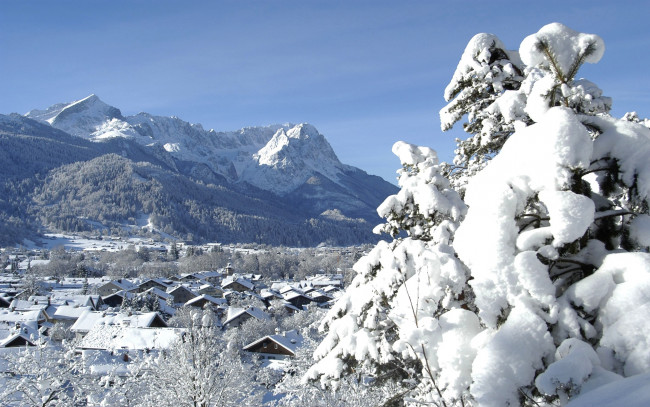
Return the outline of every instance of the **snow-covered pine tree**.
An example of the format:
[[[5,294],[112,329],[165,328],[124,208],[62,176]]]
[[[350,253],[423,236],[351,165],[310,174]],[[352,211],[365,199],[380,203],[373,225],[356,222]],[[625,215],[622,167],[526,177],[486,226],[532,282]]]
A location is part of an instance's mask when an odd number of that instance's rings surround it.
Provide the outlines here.
[[[518,51],[508,50],[499,38],[492,34],[480,33],[470,40],[444,95],[449,104],[440,111],[441,127],[443,131],[449,130],[465,116],[467,121],[462,128],[472,136],[464,140],[457,139],[457,147],[453,164],[443,164],[444,173],[449,176],[454,186],[461,192],[468,179],[482,169],[501,149],[506,140],[515,130],[532,124],[536,121],[527,107],[529,97],[533,94],[532,101],[540,101],[539,95],[544,93],[543,103],[548,103],[552,106],[567,106],[579,113],[595,115],[609,112],[612,99],[602,96],[602,91],[591,82],[575,78],[579,68],[592,54],[594,49],[586,49],[567,65],[561,67],[553,61],[553,50],[544,42],[540,42],[540,54],[550,56],[551,62],[531,66],[522,62]]]
[[[401,198],[391,197],[379,210],[390,222],[381,229],[396,235],[397,229],[407,230],[412,236],[381,244],[354,266],[359,276],[324,320],[322,327],[330,331],[315,353],[317,360],[306,378],[334,385],[339,377],[352,372],[381,377],[392,370],[401,372],[404,386],[414,385],[403,399],[405,404],[505,406],[526,405],[563,405],[574,396],[622,377],[650,371],[650,321],[646,318],[650,307],[650,219],[647,200],[650,193],[650,129],[636,120],[612,118],[608,113],[611,103],[593,83],[574,79],[582,63],[598,63],[605,50],[601,37],[576,32],[554,22],[524,40],[519,49],[522,79],[519,89],[506,90],[483,110],[501,112],[506,125],[512,117],[512,133],[507,135],[502,147],[485,156],[488,163],[475,174],[469,168],[467,185],[462,184],[469,209],[453,237],[435,244],[442,223],[421,221],[419,216],[434,211],[449,215],[447,203],[433,198],[418,200],[430,192],[431,184],[413,182],[422,173],[405,169],[400,180]],[[403,163],[424,164],[422,148],[408,148]],[[418,230],[433,227],[430,233]]]
[[[471,270],[471,282],[484,331],[472,341],[478,351],[472,366],[471,394],[479,405],[491,406],[563,403],[575,394],[618,377],[650,370],[650,360],[646,340],[638,337],[650,335],[650,325],[639,311],[650,306],[645,298],[650,291],[650,258],[647,252],[647,200],[650,189],[650,132],[644,126],[611,117],[607,112],[611,103],[596,86],[587,81],[574,79],[578,69],[584,62],[595,63],[603,56],[604,44],[599,36],[576,32],[555,22],[523,40],[518,53],[526,66],[522,87],[527,93],[519,109],[524,110],[535,124],[519,124],[495,158],[466,185],[465,201],[471,209],[457,232],[454,247],[460,258]]]
[[[445,89],[444,97],[449,103],[440,111],[441,129],[446,132],[465,116],[468,120],[463,125],[463,129],[472,136],[465,140],[457,139],[456,155],[452,165],[443,162],[443,172],[451,179],[455,186],[461,187],[467,182],[467,178],[479,171],[501,148],[506,140],[514,131],[514,121],[531,122],[526,113],[520,110],[501,110],[499,100],[517,99],[523,96],[520,90],[523,79],[523,65],[516,51],[509,51],[497,36],[483,33],[475,36],[469,41],[451,81]]]
[[[401,191],[385,200],[377,212],[388,221],[375,229],[392,234],[394,240],[390,243],[383,241],[353,266],[357,275],[344,295],[328,313],[320,325],[328,334],[314,353],[318,361],[307,373],[305,378],[311,380],[319,379],[323,385],[337,386],[341,377],[353,373],[361,380],[373,380],[376,385],[387,383],[401,389],[399,398],[389,399],[392,405],[398,405],[406,395],[421,400],[460,400],[466,398],[470,378],[469,374],[472,350],[469,341],[479,330],[479,321],[472,309],[472,294],[467,282],[468,272],[455,256],[450,244],[455,229],[465,214],[466,208],[459,196],[440,173],[436,153],[431,149],[398,142],[392,148],[403,164],[399,180]],[[406,231],[408,237],[399,237],[400,231]]]

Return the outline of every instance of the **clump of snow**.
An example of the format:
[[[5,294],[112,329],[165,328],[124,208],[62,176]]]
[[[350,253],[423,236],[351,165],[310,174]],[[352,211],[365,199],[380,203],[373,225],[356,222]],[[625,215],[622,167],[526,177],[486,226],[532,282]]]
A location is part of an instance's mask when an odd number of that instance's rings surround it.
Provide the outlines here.
[[[526,385],[534,379],[536,370],[543,368],[543,359],[552,354],[555,349],[552,338],[546,327],[546,322],[531,312],[523,303],[513,308],[507,320],[501,327],[479,350],[472,366],[474,383],[472,383],[471,390],[479,405],[499,407],[510,405],[518,405],[519,396],[518,388]]]
[[[589,226],[593,221],[594,217],[595,207],[594,202],[589,198],[585,196],[576,194],[570,191],[552,191],[546,190],[539,193],[539,198],[547,206],[550,219],[550,228],[554,238],[554,245],[560,246],[560,245],[571,242],[583,236]]]
[[[582,384],[592,373],[595,367],[600,365],[600,360],[592,346],[578,339],[571,338],[563,341],[557,349],[555,353],[555,362],[551,363],[545,371],[536,378],[535,383],[538,389],[543,393],[549,395],[559,394],[566,402],[566,396],[575,393],[579,392]]]
[[[489,66],[486,66],[489,62],[491,56],[487,49],[493,47],[505,49],[505,45],[501,41],[496,35],[484,33],[481,33],[474,36],[468,43],[464,51],[451,81],[445,90],[444,96],[446,100],[450,99],[457,83],[461,81],[468,72],[485,70],[489,71]]]
[[[604,41],[598,35],[581,33],[575,31],[559,23],[551,23],[541,28],[538,32],[527,37],[522,41],[519,50],[522,61],[529,67],[542,66],[550,70],[555,69],[549,60],[546,50],[552,54],[558,68],[562,73],[566,74],[574,67],[576,56],[583,56],[584,62],[597,63],[603,56],[605,49]]]

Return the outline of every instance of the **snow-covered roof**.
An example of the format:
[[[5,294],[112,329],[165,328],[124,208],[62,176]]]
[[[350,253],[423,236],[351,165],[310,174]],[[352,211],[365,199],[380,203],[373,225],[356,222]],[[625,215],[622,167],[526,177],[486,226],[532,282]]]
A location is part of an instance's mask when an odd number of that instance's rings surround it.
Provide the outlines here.
[[[81,333],[88,332],[94,327],[100,325],[106,327],[116,325],[135,327],[150,327],[157,318],[164,322],[160,316],[155,312],[151,312],[147,313],[130,315],[122,313],[116,313],[96,311],[86,311],[80,315],[76,322],[70,328],[71,331]]]
[[[173,296],[170,294],[156,287],[151,287],[151,288],[144,291],[144,293],[151,294],[155,295],[161,298],[166,300]]]
[[[227,277],[223,279],[221,287],[222,285],[223,289],[232,284],[237,283],[245,287],[250,290],[254,290],[254,284],[250,281],[244,278],[240,277]]]
[[[24,311],[45,310],[49,305],[47,300],[43,301],[33,300],[26,300],[14,299],[11,303],[9,307],[10,308],[16,311]]]
[[[24,311],[18,311],[0,310],[0,322],[6,322],[10,323],[21,322],[27,322],[31,321],[35,322],[45,320],[42,310]]]
[[[173,285],[171,281],[160,278],[155,278],[153,279],[148,279],[143,281],[138,284],[138,286],[140,286],[146,283],[153,282],[167,288]]]
[[[260,309],[255,307],[251,307],[247,309],[244,309],[236,307],[229,307],[227,314],[226,319],[223,324],[225,325],[236,319],[240,317],[244,314],[248,314],[253,317],[261,320],[265,320],[270,319],[270,316],[265,312]]]
[[[30,338],[26,334],[22,333],[15,333],[0,341],[0,348],[8,347],[17,342],[21,345],[27,344],[30,346],[34,346],[34,344]]]
[[[177,286],[167,289],[167,293],[172,294],[176,292],[177,291],[187,291],[196,296],[196,294],[191,290],[187,287],[183,285],[177,285]]]
[[[174,341],[178,339],[182,331],[180,328],[148,328],[119,325],[97,325],[93,327],[83,339],[78,347],[81,349],[105,349],[109,350],[118,349],[132,349],[136,350],[149,349],[164,349],[169,348]]]
[[[265,299],[276,298],[281,299],[282,295],[278,292],[272,289],[261,289],[260,294],[261,298]]]
[[[224,298],[216,298],[207,294],[203,294],[190,300],[183,305],[190,306],[198,302],[205,301],[211,302],[212,303],[216,305],[222,305],[227,304],[227,300]]]
[[[79,306],[61,305],[56,307],[56,310],[53,315],[54,319],[63,319],[74,320],[78,319],[81,314],[87,311],[92,311],[92,308],[89,307]]]
[[[101,287],[108,285],[113,285],[117,287],[122,290],[129,291],[136,289],[138,286],[134,284],[128,280],[124,279],[120,279],[116,280],[113,280],[106,283]]]
[[[218,278],[223,276],[223,274],[217,271],[201,271],[197,273],[194,274],[198,277],[203,278]]]
[[[280,346],[287,350],[290,354],[295,356],[296,350],[302,345],[303,339],[300,335],[296,330],[292,330],[280,334],[272,335],[268,335],[253,342],[243,347],[243,350],[248,350],[253,348],[257,345],[263,342],[268,339],[276,343]]]
[[[75,294],[67,292],[53,292],[50,298],[51,304],[67,305],[90,306],[96,306],[97,302],[100,297],[97,295],[83,295]]]

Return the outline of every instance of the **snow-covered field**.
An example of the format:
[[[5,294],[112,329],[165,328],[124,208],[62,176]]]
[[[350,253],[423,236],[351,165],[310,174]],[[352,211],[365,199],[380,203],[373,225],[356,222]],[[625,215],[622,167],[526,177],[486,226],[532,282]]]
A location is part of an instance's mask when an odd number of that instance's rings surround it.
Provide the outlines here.
[[[29,241],[24,241],[24,247],[28,249],[46,249],[50,250],[59,247],[63,247],[68,250],[107,251],[117,251],[126,249],[130,246],[143,247],[159,250],[168,250],[168,245],[148,239],[133,237],[126,238],[114,237],[107,237],[100,239],[96,239],[80,235],[71,235],[50,233],[46,233],[45,238],[37,242]]]

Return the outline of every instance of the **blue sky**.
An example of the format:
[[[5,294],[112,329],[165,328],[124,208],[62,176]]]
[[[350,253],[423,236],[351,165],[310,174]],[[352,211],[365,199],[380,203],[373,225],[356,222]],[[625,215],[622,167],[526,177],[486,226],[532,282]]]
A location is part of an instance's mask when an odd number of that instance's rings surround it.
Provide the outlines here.
[[[390,150],[397,139],[434,148],[443,160],[451,160],[455,137],[464,135],[461,131],[440,132],[438,112],[445,104],[443,92],[469,39],[478,32],[496,33],[510,49],[517,49],[522,39],[550,22],[559,21],[578,31],[599,34],[605,41],[607,50],[599,65],[585,66],[578,75],[596,83],[613,99],[615,116],[634,109],[642,117],[650,117],[649,28],[650,1],[569,1],[517,2],[507,1],[318,1],[314,0],[220,1],[7,1],[0,2],[0,113],[22,112],[80,99],[92,93],[129,115],[144,111],[158,115],[173,116],[217,130],[234,130],[247,126],[309,122],[328,138],[341,161],[394,182],[399,162]]]

